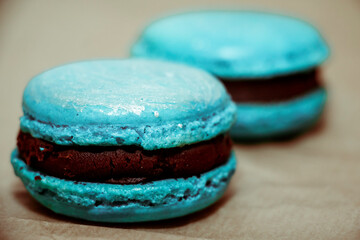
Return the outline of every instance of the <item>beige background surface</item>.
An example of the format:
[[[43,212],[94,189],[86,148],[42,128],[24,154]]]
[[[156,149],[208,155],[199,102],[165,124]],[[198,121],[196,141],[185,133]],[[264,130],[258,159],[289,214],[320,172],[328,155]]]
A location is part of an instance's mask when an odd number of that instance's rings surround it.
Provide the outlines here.
[[[170,1],[166,0],[152,1],[68,1],[0,0],[0,144],[0,239],[66,239],[73,237],[81,239],[111,238],[118,239],[181,239],[185,238],[242,239],[360,239],[360,92],[360,1],[352,0],[334,1],[330,0],[226,1]],[[34,75],[50,67],[71,61],[91,58],[126,57],[131,43],[149,20],[173,12],[189,9],[215,8],[220,6],[231,8],[252,8],[284,12],[307,19],[319,27],[332,48],[331,60],[324,65],[323,71],[330,95],[325,121],[308,134],[292,141],[251,145],[237,145],[238,170],[226,195],[218,204],[202,212],[178,219],[154,223],[136,224],[101,224],[89,223],[55,215],[35,202],[26,192],[19,179],[14,176],[9,161],[10,152],[14,146],[21,113],[21,96],[27,81]]]

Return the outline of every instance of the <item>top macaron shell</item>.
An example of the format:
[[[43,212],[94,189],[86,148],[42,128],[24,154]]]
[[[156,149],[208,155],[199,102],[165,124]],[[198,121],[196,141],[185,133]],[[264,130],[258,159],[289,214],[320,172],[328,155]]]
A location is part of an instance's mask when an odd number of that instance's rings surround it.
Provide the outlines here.
[[[131,59],[129,60],[103,60],[78,62],[58,67],[47,71],[33,78],[26,87],[23,97],[23,107],[24,115],[20,121],[22,131],[29,132],[35,137],[44,139],[62,145],[137,145],[149,150],[179,146],[209,139],[227,131],[230,127],[234,120],[235,108],[224,88],[216,79],[203,71],[182,65],[141,59]]]
[[[256,12],[234,11],[203,11],[176,15],[161,19],[149,25],[132,48],[132,55],[137,56],[164,59],[186,63],[206,70],[217,76],[225,78],[256,78],[271,77],[275,75],[283,75],[313,68],[323,62],[329,56],[329,50],[325,42],[317,30],[309,24],[297,19],[280,15]]]

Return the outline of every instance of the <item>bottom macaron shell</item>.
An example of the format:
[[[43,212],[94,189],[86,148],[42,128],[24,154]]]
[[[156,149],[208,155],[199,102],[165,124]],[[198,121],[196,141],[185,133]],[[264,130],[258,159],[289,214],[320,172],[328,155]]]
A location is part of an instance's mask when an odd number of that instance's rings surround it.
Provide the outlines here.
[[[201,175],[187,178],[170,179],[155,181],[143,184],[131,185],[121,185],[101,183],[81,182],[77,182],[61,179],[40,173],[28,166],[19,158],[17,150],[14,150],[11,157],[11,161],[16,175],[20,177],[26,188],[33,197],[42,204],[56,213],[92,221],[105,222],[133,222],[152,221],[173,218],[183,216],[198,211],[207,207],[215,202],[223,195],[236,168],[236,162],[234,153],[232,153],[227,163]]]
[[[232,138],[239,141],[254,140],[259,140],[291,135],[301,132],[311,127],[319,120],[324,108],[327,94],[325,89],[321,88],[303,96],[290,101],[274,104],[237,104],[237,119],[230,132]]]

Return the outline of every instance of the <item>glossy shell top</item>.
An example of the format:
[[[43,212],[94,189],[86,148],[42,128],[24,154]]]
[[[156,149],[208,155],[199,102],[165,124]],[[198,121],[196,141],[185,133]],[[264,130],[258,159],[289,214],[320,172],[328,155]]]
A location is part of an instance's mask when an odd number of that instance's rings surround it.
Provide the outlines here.
[[[162,59],[186,63],[206,70],[217,76],[225,78],[261,78],[287,74],[314,68],[325,60],[329,54],[329,50],[325,42],[317,30],[309,24],[298,19],[274,14],[255,12],[233,11],[203,11],[176,15],[161,19],[151,24],[145,29],[132,49],[132,55],[137,56]]]
[[[181,146],[209,139],[228,131],[235,118],[235,108],[222,84],[206,72],[182,65],[158,61],[139,59],[127,60],[103,60],[78,62],[69,64],[51,69],[33,78],[26,87],[23,97],[23,107],[24,115],[21,119],[21,129],[26,132],[30,132],[34,137],[41,138],[62,145],[137,145],[149,150]]]

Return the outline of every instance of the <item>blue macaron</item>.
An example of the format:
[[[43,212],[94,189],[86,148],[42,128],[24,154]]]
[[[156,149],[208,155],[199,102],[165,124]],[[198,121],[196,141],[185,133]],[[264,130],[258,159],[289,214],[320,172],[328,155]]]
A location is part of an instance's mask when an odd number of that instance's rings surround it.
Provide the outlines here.
[[[28,137],[18,140],[18,147],[12,154],[11,159],[16,175],[20,177],[30,194],[43,205],[60,214],[93,221],[114,222],[132,222],[157,220],[182,216],[203,209],[218,200],[223,194],[235,169],[235,159],[231,149],[227,147],[226,160],[219,164],[214,164],[208,169],[199,169],[198,174],[182,176],[174,175],[176,168],[170,170],[170,163],[165,163],[165,153],[185,155],[195,146],[203,144],[218,144],[226,135],[235,120],[236,108],[222,84],[206,72],[184,65],[144,59],[131,59],[129,60],[100,60],[77,62],[57,67],[35,76],[26,87],[23,97],[23,109],[24,115],[20,120],[21,135]],[[63,161],[75,161],[71,154],[74,150],[77,156],[89,151],[79,159],[86,165],[88,161],[102,171],[101,159],[91,158],[95,154],[107,157],[113,151],[116,157],[121,158],[123,153],[141,158],[132,170],[136,173],[143,168],[142,162],[154,164],[165,164],[169,172],[158,179],[151,179],[145,182],[125,184],[110,182],[96,181],[96,171],[86,173],[81,177],[95,176],[95,180],[87,181],[76,179],[74,171],[70,175],[68,168],[62,176],[54,175],[56,166],[50,162]],[[111,160],[111,179],[129,177],[126,173],[116,175],[114,170],[120,171],[131,164],[131,158],[126,157],[125,165],[116,166],[115,159]],[[32,155],[25,149],[28,144],[35,144]],[[156,162],[147,161],[150,155],[155,159],[163,159]],[[182,159],[177,157],[171,161],[181,163]],[[56,150],[56,159],[48,157]],[[212,160],[205,154],[204,162]],[[136,175],[135,180],[143,177]],[[213,143],[213,139],[220,139]],[[194,164],[188,161],[187,165]]]
[[[237,104],[238,112],[237,122],[232,129],[232,136],[237,139],[261,139],[270,138],[302,131],[308,128],[317,122],[323,111],[326,99],[326,91],[320,80],[318,66],[328,58],[329,49],[325,41],[316,28],[304,21],[296,18],[276,14],[246,11],[203,11],[185,13],[167,17],[155,21],[146,27],[131,49],[132,56],[152,58],[180,62],[206,70],[214,75],[223,82]],[[297,111],[303,103],[302,111]],[[292,115],[285,115],[284,108],[287,113]]]

